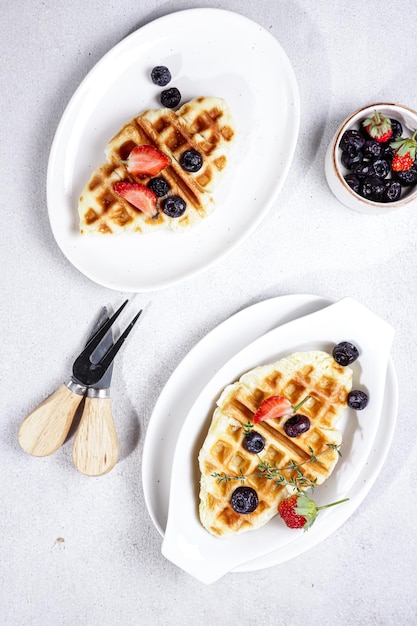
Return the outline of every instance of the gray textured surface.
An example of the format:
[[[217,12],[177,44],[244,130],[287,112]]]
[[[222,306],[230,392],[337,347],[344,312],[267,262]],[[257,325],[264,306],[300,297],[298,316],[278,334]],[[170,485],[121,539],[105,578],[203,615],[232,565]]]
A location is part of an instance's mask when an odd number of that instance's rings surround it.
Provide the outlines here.
[[[300,88],[302,117],[299,140],[292,168],[281,193],[266,220],[247,241],[216,266],[189,281],[157,293],[132,298],[135,305],[153,304],[125,348],[113,375],[113,396],[122,460],[107,477],[89,480],[73,470],[70,443],[50,458],[34,459],[21,452],[15,435],[24,416],[62,380],[95,312],[104,304],[117,304],[123,295],[93,284],[70,265],[55,243],[49,227],[45,195],[47,159],[55,130],[72,93],[95,63],[123,37],[149,21],[170,12],[195,6],[190,0],[140,3],[127,0],[64,3],[23,1],[2,3],[0,80],[1,86],[0,201],[2,224],[0,234],[2,349],[0,428],[0,623],[10,625],[218,624],[311,625],[415,623],[416,506],[413,481],[417,461],[415,400],[417,316],[416,212],[412,208],[378,218],[352,213],[336,202],[326,184],[323,165],[326,148],[340,121],[362,105],[380,101],[395,101],[417,109],[416,44],[412,25],[417,19],[415,0],[396,1],[388,7],[380,0],[343,2],[245,1],[204,2],[204,6],[233,9],[260,23],[278,39],[292,62]],[[399,380],[399,422],[387,460],[373,489],[356,513],[332,536],[308,552],[283,565],[253,573],[233,574],[206,588],[160,556],[161,540],[146,511],[141,485],[141,456],[147,423],[164,383],[186,353],[212,328],[238,310],[262,299],[288,293],[312,293],[331,298],[353,296],[396,327],[396,336],[392,354]]]

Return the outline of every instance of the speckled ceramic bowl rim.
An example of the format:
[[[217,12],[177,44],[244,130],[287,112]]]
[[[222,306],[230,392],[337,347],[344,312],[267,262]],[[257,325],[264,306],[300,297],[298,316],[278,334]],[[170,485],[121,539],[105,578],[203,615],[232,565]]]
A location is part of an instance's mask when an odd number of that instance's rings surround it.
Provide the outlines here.
[[[332,158],[334,170],[338,179],[341,184],[356,201],[374,208],[385,209],[383,208],[391,209],[403,206],[409,203],[417,198],[417,185],[414,192],[397,201],[389,203],[381,203],[368,200],[355,193],[346,182],[339,168],[340,158],[338,159],[337,153],[341,137],[348,128],[353,119],[360,114],[364,114],[371,111],[389,108],[403,110],[416,117],[416,129],[417,127],[417,112],[409,107],[402,105],[382,102],[369,105],[362,107],[351,114],[341,125],[335,136],[332,154]]]

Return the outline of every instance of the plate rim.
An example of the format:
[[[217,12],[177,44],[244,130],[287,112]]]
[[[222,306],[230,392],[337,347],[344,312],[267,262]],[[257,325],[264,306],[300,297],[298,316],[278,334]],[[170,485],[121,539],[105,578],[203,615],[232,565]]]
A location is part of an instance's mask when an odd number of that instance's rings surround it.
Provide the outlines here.
[[[130,292],[148,292],[164,289],[190,279],[203,272],[219,262],[245,241],[266,217],[280,192],[286,179],[292,163],[298,139],[301,113],[299,89],[294,69],[288,56],[279,41],[261,25],[247,17],[229,10],[209,7],[203,7],[175,11],[156,18],[144,24],[119,41],[102,56],[87,73],[73,93],[65,108],[57,127],[52,143],[48,161],[46,187],[47,210],[50,225],[55,241],[68,261],[79,271],[94,282],[108,288]],[[190,19],[198,19],[203,13],[212,17],[218,14],[240,24],[249,25],[251,29],[256,30],[259,37],[266,38],[276,49],[283,75],[285,74],[289,101],[291,101],[291,133],[286,132],[285,136],[287,157],[280,165],[280,175],[267,200],[254,215],[249,225],[241,230],[237,229],[229,245],[222,248],[207,251],[206,258],[201,264],[189,263],[178,274],[167,276],[163,273],[150,281],[145,280],[139,275],[125,270],[122,276],[111,278],[97,268],[91,267],[83,256],[79,241],[59,225],[66,207],[57,211],[56,207],[59,202],[65,206],[66,199],[64,185],[56,189],[53,182],[58,174],[63,179],[64,161],[61,156],[68,148],[70,122],[79,118],[81,105],[88,94],[89,87],[94,84],[103,68],[123,49],[133,45],[136,40],[143,40],[160,24],[168,25],[179,16],[186,16]],[[151,237],[159,234],[155,232],[142,235]],[[75,237],[81,236],[76,232]]]
[[[148,458],[152,444],[148,436],[155,437],[150,428],[157,432],[157,428],[153,424],[152,419],[159,407],[163,403],[165,394],[170,391],[171,380],[175,379],[175,375],[195,359],[195,355],[200,356],[199,352],[207,353],[206,344],[210,342],[212,335],[226,331],[229,324],[234,322],[239,315],[250,315],[244,324],[247,324],[260,306],[266,306],[268,310],[268,318],[275,318],[280,316],[281,306],[283,299],[292,304],[291,312],[302,304],[312,307],[320,304],[319,310],[334,302],[330,299],[308,294],[292,294],[266,299],[244,308],[239,311],[219,324],[202,338],[186,355],[172,373],[165,385],[155,405],[150,418],[146,434],[142,462],[142,484],[147,508],[153,524],[163,539],[165,533],[156,510],[152,510],[150,491],[151,486],[146,477]],[[343,518],[339,524],[332,529],[328,536],[348,519],[353,512],[364,499],[379,475],[389,450],[395,429],[398,407],[398,385],[394,365],[390,355],[388,363],[386,380],[390,382],[390,390],[387,382],[383,402],[384,412],[388,411],[386,405],[390,402],[390,412],[391,418],[389,432],[384,431],[382,454],[380,448],[378,452],[378,462],[372,464],[366,463],[357,478],[348,491],[356,490],[351,503],[358,502],[349,514]],[[240,565],[231,571],[235,572],[245,572],[259,570],[279,564],[296,556],[310,549],[322,540],[319,532],[315,537],[316,541],[310,541],[308,546],[296,539],[278,550]],[[381,423],[378,428],[373,447],[367,458],[368,459],[374,454],[376,449],[382,443],[377,439],[381,437]],[[361,488],[357,488],[358,480],[366,473],[371,474]],[[230,357],[222,358],[221,362],[217,368],[220,369],[228,362]],[[198,391],[189,405],[190,409],[202,391]],[[256,340],[256,338],[245,342],[243,348]],[[185,421],[185,417],[178,429],[178,437]],[[173,452],[172,464],[176,446],[176,440],[172,445]],[[305,313],[290,319],[297,319],[309,313]],[[270,329],[261,332],[260,337],[268,333]],[[241,349],[233,350],[233,354],[237,354]],[[166,506],[168,518],[169,501]],[[367,471],[368,466],[372,466],[372,471]],[[286,322],[279,322],[276,328]],[[212,377],[208,376],[208,383]],[[207,383],[203,383],[204,390]],[[291,553],[285,556],[286,551]],[[391,394],[391,399],[386,398]]]

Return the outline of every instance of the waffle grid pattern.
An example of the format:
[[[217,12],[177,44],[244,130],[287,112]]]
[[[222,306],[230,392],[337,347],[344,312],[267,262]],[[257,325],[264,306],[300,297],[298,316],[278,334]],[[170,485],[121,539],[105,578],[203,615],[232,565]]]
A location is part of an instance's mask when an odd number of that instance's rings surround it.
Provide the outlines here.
[[[276,480],[255,476],[248,478],[244,484],[257,490],[260,505],[252,514],[240,515],[233,510],[230,504],[231,493],[240,483],[235,480],[221,482],[213,476],[215,472],[229,476],[253,474],[257,472],[257,465],[262,461],[277,469],[289,468],[290,463],[295,463],[304,476],[319,485],[331,474],[339,458],[338,452],[327,444],[337,445],[341,444],[341,433],[335,426],[346,403],[346,399],[351,387],[352,371],[348,368],[340,368],[326,352],[298,353],[271,366],[262,366],[242,376],[240,381],[226,387],[219,400],[208,435],[199,456],[201,474],[200,515],[203,524],[211,534],[220,535],[243,532],[263,525],[276,514],[279,502],[291,491],[291,487],[277,486]],[[258,455],[247,452],[243,446],[244,432],[243,425],[253,421],[253,417],[263,400],[274,395],[284,395],[294,406],[309,394],[310,398],[304,405],[301,412],[309,417],[312,426],[307,432],[295,438],[288,438],[284,429],[285,417],[257,423],[254,429],[266,439],[265,449]],[[295,469],[287,469],[284,473],[288,480],[295,476]],[[317,461],[311,462],[312,453],[317,457]]]
[[[197,98],[187,103],[176,113],[168,109],[146,111],[123,126],[105,148],[107,162],[96,169],[81,194],[79,202],[80,226],[81,232],[93,232],[108,233],[128,231],[139,232],[149,232],[162,227],[177,230],[190,229],[214,209],[214,201],[211,194],[228,162],[227,156],[234,134],[230,114],[224,101],[217,98]],[[169,195],[178,195],[186,201],[187,209],[183,216],[173,220],[160,211],[156,217],[152,218],[139,211],[113,191],[113,185],[120,180],[146,185],[150,178],[140,178],[129,174],[124,164],[134,146],[142,144],[152,144],[171,157],[171,164],[161,172],[160,176],[165,179],[170,188]],[[197,149],[203,156],[203,168],[197,173],[186,172],[179,163],[182,153],[189,149]]]

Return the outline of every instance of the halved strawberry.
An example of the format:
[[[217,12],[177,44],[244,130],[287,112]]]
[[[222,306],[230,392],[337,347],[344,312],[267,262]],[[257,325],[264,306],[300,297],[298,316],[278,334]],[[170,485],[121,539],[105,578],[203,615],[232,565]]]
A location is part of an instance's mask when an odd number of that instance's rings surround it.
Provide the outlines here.
[[[157,175],[157,174],[171,163],[171,159],[157,148],[153,145],[143,144],[134,147],[130,153],[125,163],[128,171],[132,174],[143,178]]]
[[[155,193],[145,185],[137,183],[132,183],[125,181],[120,181],[113,186],[114,191],[137,209],[149,216],[152,217],[156,216],[158,212],[157,205],[157,197]]]
[[[254,416],[253,421],[255,424],[265,420],[277,418],[293,413],[293,408],[290,402],[282,396],[271,396],[263,401]]]

